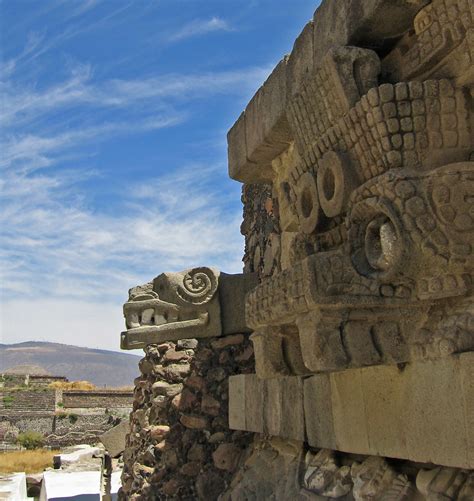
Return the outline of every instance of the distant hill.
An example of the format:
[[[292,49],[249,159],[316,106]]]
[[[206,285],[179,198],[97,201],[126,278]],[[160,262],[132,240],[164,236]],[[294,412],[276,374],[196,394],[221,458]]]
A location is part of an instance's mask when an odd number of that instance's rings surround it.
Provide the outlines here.
[[[40,368],[51,375],[65,376],[71,381],[87,380],[101,387],[105,385],[109,387],[132,386],[135,378],[139,375],[138,362],[141,357],[132,354],[103,350],[86,348],[63,344],[33,341],[14,344],[0,344],[0,374],[10,369],[19,366],[37,366],[36,369]]]

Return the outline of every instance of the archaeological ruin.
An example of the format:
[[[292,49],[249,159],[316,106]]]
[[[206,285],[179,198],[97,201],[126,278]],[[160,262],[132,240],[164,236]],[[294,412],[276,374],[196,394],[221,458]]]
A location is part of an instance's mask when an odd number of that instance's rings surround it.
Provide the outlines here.
[[[132,407],[133,395],[130,389],[99,389],[86,382],[92,389],[74,389],[74,382],[69,389],[67,377],[50,375],[40,367],[21,366],[0,375],[0,452],[21,449],[18,439],[20,434],[30,432],[39,433],[43,438],[44,445],[51,448],[59,448],[79,444],[96,444],[104,433],[120,423],[126,421]]]
[[[124,310],[126,329],[121,336],[122,349],[143,348],[125,451],[120,499],[129,500],[354,500],[359,501],[474,500],[474,316],[472,296],[474,264],[474,3],[470,0],[324,0],[295,42],[292,52],[281,60],[228,133],[229,176],[242,184],[244,252],[242,274],[229,275],[199,263],[182,273],[162,273],[149,283],[131,289]]]

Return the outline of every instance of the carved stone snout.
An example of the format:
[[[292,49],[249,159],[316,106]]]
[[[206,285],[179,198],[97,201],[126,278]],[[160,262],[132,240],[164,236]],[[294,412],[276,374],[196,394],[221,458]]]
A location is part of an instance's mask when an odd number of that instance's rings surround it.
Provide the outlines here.
[[[121,349],[142,349],[145,345],[190,338],[217,337],[223,334],[230,334],[238,332],[250,332],[245,323],[244,305],[246,292],[256,285],[254,275],[229,275],[208,267],[200,267],[176,273],[163,273],[147,284],[131,289],[129,293],[130,297],[123,308],[127,330],[121,333]]]

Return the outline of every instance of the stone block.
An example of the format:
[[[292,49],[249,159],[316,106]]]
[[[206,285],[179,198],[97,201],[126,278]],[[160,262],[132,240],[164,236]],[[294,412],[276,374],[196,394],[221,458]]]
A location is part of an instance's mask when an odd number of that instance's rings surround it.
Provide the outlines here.
[[[303,378],[299,377],[286,377],[281,379],[282,388],[281,393],[281,406],[282,410],[280,428],[280,436],[290,439],[301,441],[305,441],[305,422],[304,411],[303,388]]]
[[[230,177],[241,182],[250,183],[270,182],[274,178],[271,164],[272,160],[288,148],[292,140],[292,135],[286,117],[287,83],[287,61],[285,57],[276,67],[248,104],[245,111],[230,130],[227,137],[228,141],[228,150],[229,172]]]
[[[288,148],[292,138],[286,116],[287,82],[287,66],[286,59],[282,59],[265,82],[250,101],[245,111],[245,139],[247,151],[247,159],[249,163],[247,169],[242,172],[243,176],[235,177],[230,173],[233,178],[247,183],[268,182],[272,180],[273,174],[271,163],[273,159]]]
[[[396,366],[381,366],[350,370],[308,378],[305,383],[305,413],[308,442],[315,447],[331,448],[346,452],[393,457],[462,468],[472,468],[474,464],[474,383],[474,352],[442,359],[412,363],[400,368]],[[320,411],[329,399],[332,403],[332,413]]]
[[[245,375],[245,430],[257,433],[264,433],[264,428],[263,410],[264,406],[264,380],[260,380],[255,374]]]
[[[313,50],[314,26],[313,22],[311,21],[305,25],[305,26],[295,42],[291,53],[288,59],[287,80],[287,85],[289,96],[292,96],[300,87],[305,75],[313,72],[314,64]]]
[[[400,410],[403,421],[401,425],[405,431],[408,457],[416,461],[431,462],[448,466],[468,467],[467,460],[467,439],[466,420],[461,383],[460,365],[458,357],[451,357],[444,359],[414,364],[410,364],[401,375],[402,383],[404,387],[404,401]],[[392,432],[393,440],[399,437]]]
[[[361,370],[357,369],[332,373],[330,376],[332,411],[334,427],[337,449],[345,452],[349,452],[361,454],[370,454],[368,434],[364,400]]]
[[[126,435],[128,434],[130,425],[128,420],[123,420],[117,425],[106,432],[99,437],[99,441],[100,440],[111,457],[117,457],[125,450],[126,440]]]
[[[229,377],[229,428],[235,430],[246,430],[246,407],[245,396],[246,398],[245,387],[246,375],[238,375]]]
[[[467,448],[467,462],[470,466],[472,468],[474,464],[474,353],[466,353],[460,355],[460,375],[465,419]]]
[[[307,378],[304,382],[304,407],[306,431],[308,443],[312,446],[320,448],[336,449],[336,444],[332,412],[331,389],[330,379],[328,374],[321,374]]]
[[[379,454],[383,450],[385,455],[392,457],[408,457],[405,429],[403,421],[400,417],[403,411],[405,388],[401,380],[402,376],[399,368],[395,365],[386,367],[368,367],[361,372],[367,421],[367,426],[371,447],[375,454]],[[399,437],[394,441],[393,436]],[[389,434],[386,430],[392,430]]]
[[[264,421],[264,429],[266,434],[277,436],[282,436],[282,424],[283,416],[282,401],[283,395],[284,379],[279,379],[275,378],[275,379],[264,380],[264,407],[263,411]]]
[[[330,47],[348,45],[358,45],[362,47],[382,47],[383,43],[399,36],[411,28],[414,16],[424,5],[428,4],[430,0],[402,0],[398,1],[388,0],[356,0],[350,2],[346,0],[332,0],[323,2],[320,7],[316,10],[313,18],[314,28],[314,38],[313,42],[315,65],[322,59]]]
[[[229,176],[234,179],[239,180],[246,177],[253,167],[248,160],[247,155],[245,116],[245,112],[242,112],[238,119],[234,124],[227,134],[228,152],[228,164]]]
[[[282,338],[279,331],[271,328],[255,331],[250,337],[253,344],[255,357],[256,371],[259,377],[265,379],[280,377],[287,374],[288,370],[283,353]]]
[[[221,273],[219,279],[219,300],[221,308],[222,328],[224,335],[239,333],[250,332],[250,329],[246,326],[245,319],[245,294],[258,284],[258,279],[256,273],[238,274],[233,274]]]
[[[243,375],[231,378],[230,395],[230,412],[231,428],[263,433],[288,439],[306,441],[313,447],[374,456],[382,456],[460,468],[474,468],[474,352],[440,359],[413,363],[402,366],[377,366],[316,375],[306,378],[294,376],[263,380],[254,375]],[[245,407],[245,424],[240,416],[234,414]],[[245,404],[240,403],[245,395]]]

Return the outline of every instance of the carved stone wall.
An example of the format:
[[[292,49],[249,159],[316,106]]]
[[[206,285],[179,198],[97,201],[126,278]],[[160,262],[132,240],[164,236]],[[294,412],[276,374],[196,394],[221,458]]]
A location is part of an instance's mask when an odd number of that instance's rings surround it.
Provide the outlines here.
[[[145,356],[140,363],[141,376],[135,381],[134,409],[131,415],[131,425],[124,456],[124,470],[122,481],[121,499],[134,500],[151,499],[192,499],[215,500],[228,486],[252,438],[252,433],[230,430],[228,424],[228,388],[229,376],[238,373],[250,373],[254,372],[253,351],[249,338],[241,333],[211,340],[186,340],[150,345],[145,350]]]
[[[267,236],[261,226],[245,223],[246,261],[259,275],[260,284],[246,295],[246,317],[255,351],[256,374],[230,378],[230,427],[280,438],[255,446],[251,457],[258,467],[243,468],[231,489],[231,500],[274,495],[281,498],[322,499],[474,499],[473,481],[474,455],[473,427],[474,419],[474,340],[472,295],[474,227],[473,3],[462,0],[400,1],[323,1],[296,41],[292,53],[282,60],[248,105],[228,135],[230,176],[244,183],[244,214],[253,212],[261,194],[266,192],[275,235]],[[290,479],[282,483],[274,469],[286,471]],[[267,478],[260,490],[255,475]],[[264,268],[261,246],[269,257]],[[277,240],[277,252],[266,251]]]
[[[243,183],[244,275],[235,277],[242,285],[227,294],[219,271],[199,267],[179,274],[162,274],[152,282],[131,290],[124,309],[127,331],[122,334],[123,348],[144,347],[126,451],[121,499],[293,499],[377,501],[474,499],[474,311],[472,298],[474,227],[474,32],[472,0],[324,0],[296,41],[291,54],[283,58],[250,102],[228,134],[230,176]],[[204,289],[211,291],[202,302],[183,296],[181,288]],[[233,312],[236,317],[229,326],[226,319]]]

